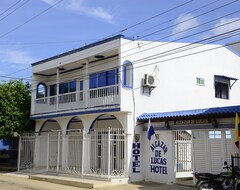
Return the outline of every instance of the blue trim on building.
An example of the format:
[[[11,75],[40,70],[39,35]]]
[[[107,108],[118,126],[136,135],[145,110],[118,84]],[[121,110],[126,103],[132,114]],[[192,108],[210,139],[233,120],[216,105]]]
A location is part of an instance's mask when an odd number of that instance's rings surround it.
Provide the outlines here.
[[[236,112],[239,113],[240,113],[240,105],[235,106],[219,107],[201,109],[187,110],[171,112],[152,113],[145,113],[138,117],[137,118],[138,121],[146,120],[151,119],[160,119],[179,118],[183,117],[200,116],[204,116],[217,115],[230,114],[234,116]]]
[[[55,120],[49,119],[45,121],[44,122],[41,126],[39,132],[42,132],[42,130],[44,126],[47,122],[55,122],[59,123]]]
[[[61,54],[45,59],[31,64],[33,65],[31,66],[35,66],[43,63],[46,62],[66,56],[82,51],[92,47],[106,43],[114,40],[122,38],[126,39],[130,39],[128,38],[127,38],[123,35],[119,34],[121,35],[112,36],[114,37],[109,38],[96,42],[90,44],[80,48]]]
[[[122,66],[122,76],[123,80],[122,87],[124,88],[128,88],[133,89],[133,84],[134,84],[133,82],[134,78],[133,74],[134,76],[133,70],[134,70],[132,62],[131,62],[128,60],[124,61],[124,62]],[[127,85],[126,77],[127,73],[127,70],[126,65],[131,65],[131,85]]]
[[[36,98],[42,98],[40,97],[39,96],[39,86],[42,85],[43,85],[45,89],[44,90],[44,94],[46,98],[48,96],[47,85],[43,82],[41,82],[37,84],[37,88],[35,89],[37,89],[36,94]]]
[[[31,119],[34,120],[41,119],[45,119],[59,117],[72,116],[87,114],[98,113],[111,112],[115,112],[120,111],[120,108],[113,108],[111,109],[103,109],[95,110],[85,111],[75,112],[67,113],[55,114],[40,116],[31,116]]]

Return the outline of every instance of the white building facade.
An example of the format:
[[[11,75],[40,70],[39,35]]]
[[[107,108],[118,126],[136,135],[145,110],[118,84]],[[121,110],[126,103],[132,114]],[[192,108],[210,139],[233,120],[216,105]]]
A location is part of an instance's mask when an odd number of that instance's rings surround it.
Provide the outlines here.
[[[234,114],[240,104],[240,84],[238,80],[240,73],[240,60],[238,56],[226,48],[219,45],[172,43],[132,40],[118,35],[54,57],[32,64],[32,95],[31,118],[36,121],[36,133],[27,135],[21,137],[19,166],[19,170],[29,169],[52,173],[65,173],[74,175],[101,178],[118,182],[149,181],[165,183],[175,183],[177,171],[191,172],[204,164],[204,160],[198,157],[199,151],[192,151],[200,143],[195,143],[198,135],[207,139],[210,134],[217,135],[216,126],[221,126],[219,130],[222,136],[224,131],[231,135],[234,127]],[[221,110],[216,112],[193,114],[184,112],[183,116],[177,111],[206,109],[227,106],[231,114],[227,114]],[[156,134],[147,140],[147,126],[150,118]],[[227,138],[222,144],[220,151],[227,144],[229,148],[227,154],[233,151],[233,138]],[[208,163],[203,166],[209,168],[212,163]],[[164,116],[159,113],[167,113],[171,116]],[[206,154],[210,150],[201,149]],[[178,161],[184,160],[185,166]],[[154,113],[158,113],[154,118]],[[208,147],[206,143],[203,147]]]

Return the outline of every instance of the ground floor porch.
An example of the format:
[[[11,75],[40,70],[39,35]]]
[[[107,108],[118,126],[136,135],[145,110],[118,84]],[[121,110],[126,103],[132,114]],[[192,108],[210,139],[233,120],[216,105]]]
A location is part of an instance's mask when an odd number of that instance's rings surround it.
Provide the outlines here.
[[[200,115],[193,117],[186,116],[172,119],[152,118],[143,119],[134,124],[134,119],[131,113],[104,113],[86,116],[86,117],[81,116],[54,118],[37,122],[36,133],[21,135],[20,139],[18,169],[21,172],[25,172],[56,175],[69,175],[81,178],[91,178],[110,181],[129,182],[146,181],[171,184],[176,183],[177,177],[191,177],[193,172],[205,172],[218,173],[222,171],[223,162],[227,160],[230,165],[230,160],[231,154],[235,152],[234,145],[234,129],[235,121],[234,112],[230,115]],[[153,130],[149,137],[150,127]]]

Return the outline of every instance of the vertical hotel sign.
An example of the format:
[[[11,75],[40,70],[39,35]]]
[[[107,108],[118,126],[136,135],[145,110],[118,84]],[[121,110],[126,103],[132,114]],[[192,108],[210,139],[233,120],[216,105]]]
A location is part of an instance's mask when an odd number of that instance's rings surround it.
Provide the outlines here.
[[[140,173],[140,151],[141,153],[140,149],[140,145],[139,140],[140,136],[139,134],[135,134],[134,139],[135,137],[135,141],[132,145],[132,159],[133,157],[132,165],[132,173]]]
[[[166,154],[168,150],[167,145],[161,140],[159,140],[159,135],[155,133],[153,126],[151,124],[150,118],[148,124],[147,137],[150,143],[151,139],[151,137],[154,135],[156,139],[150,146],[150,148],[153,154],[150,161],[150,172],[152,173],[163,174],[167,175],[168,174],[167,169],[167,161]]]
[[[164,174],[168,174],[167,169],[167,161],[166,154],[168,150],[168,149],[166,145],[163,141],[159,140],[155,140],[151,145],[150,148],[153,154],[152,158],[151,156],[150,172],[153,173]]]

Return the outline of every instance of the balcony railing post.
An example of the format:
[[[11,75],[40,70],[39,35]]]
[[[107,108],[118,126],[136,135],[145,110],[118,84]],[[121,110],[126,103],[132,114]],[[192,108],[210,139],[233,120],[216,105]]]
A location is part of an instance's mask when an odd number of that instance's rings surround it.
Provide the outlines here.
[[[110,132],[111,134],[111,130],[112,129],[108,128],[108,178],[110,178],[111,174],[111,167],[110,169],[111,163],[111,149],[110,151],[111,147],[111,136]]]

